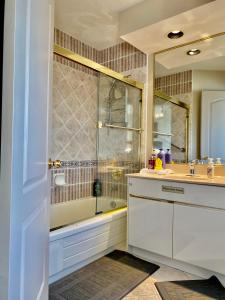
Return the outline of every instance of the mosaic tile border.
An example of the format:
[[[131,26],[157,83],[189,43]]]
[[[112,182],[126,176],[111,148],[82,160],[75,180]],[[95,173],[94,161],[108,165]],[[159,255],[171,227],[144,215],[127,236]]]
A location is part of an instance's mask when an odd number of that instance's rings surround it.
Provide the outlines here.
[[[123,167],[122,172],[122,176],[117,181],[117,178],[113,177],[113,170],[105,169],[105,167],[112,166],[112,162],[106,160],[98,162],[97,160],[92,160],[88,161],[63,161],[63,166],[60,168],[51,170],[51,204],[55,204],[90,197],[92,197],[93,183],[96,178],[99,178],[102,184],[102,197],[110,197],[110,199],[126,199],[127,191],[127,181],[126,174],[139,172],[140,168],[140,164],[131,162],[122,161],[116,162],[115,166],[118,167],[119,166]],[[54,175],[62,172],[65,176],[66,186],[59,186],[55,185],[54,179]]]
[[[82,161],[62,161],[62,168],[69,167],[84,167],[97,166],[98,162],[97,160],[89,160],[85,161],[86,160]]]

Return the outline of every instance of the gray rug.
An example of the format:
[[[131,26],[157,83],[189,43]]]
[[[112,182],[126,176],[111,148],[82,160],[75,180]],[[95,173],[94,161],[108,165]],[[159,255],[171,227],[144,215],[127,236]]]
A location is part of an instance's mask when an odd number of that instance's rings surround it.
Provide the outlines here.
[[[49,300],[84,300],[88,299],[95,300],[114,300],[121,299],[144,280],[157,270],[159,266],[150,263],[137,258],[127,253],[120,251],[114,251],[108,255],[90,264],[62,279],[50,285],[49,292]]]
[[[160,295],[163,300],[225,300],[225,289],[216,277],[213,276],[207,280],[195,280],[179,281],[163,282],[159,282],[155,283]]]

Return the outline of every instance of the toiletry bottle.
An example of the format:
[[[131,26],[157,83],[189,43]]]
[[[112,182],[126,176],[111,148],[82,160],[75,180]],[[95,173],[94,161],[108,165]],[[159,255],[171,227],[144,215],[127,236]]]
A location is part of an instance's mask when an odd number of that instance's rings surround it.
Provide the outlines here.
[[[170,164],[172,160],[171,153],[170,154],[170,149],[167,149],[167,151],[165,155],[165,162],[166,164]]]
[[[165,157],[165,151],[164,153],[163,149],[159,149],[160,151],[157,156],[160,160],[161,158],[162,163],[162,167],[165,169],[166,168]]]
[[[213,178],[214,176],[214,171],[215,167],[214,166],[213,158],[209,158],[208,162],[207,173],[208,178]]]
[[[157,158],[155,162],[155,170],[158,170],[159,171],[163,169],[163,164],[161,159],[159,158]]]
[[[100,197],[102,193],[102,187],[101,183],[99,179],[95,179],[93,185],[93,193],[92,193],[94,197]]]
[[[196,175],[195,174],[195,166],[194,162],[191,162],[189,165],[189,174],[192,176]]]
[[[151,157],[149,160],[149,169],[150,169],[154,170],[155,166],[156,157],[155,150],[153,150]]]

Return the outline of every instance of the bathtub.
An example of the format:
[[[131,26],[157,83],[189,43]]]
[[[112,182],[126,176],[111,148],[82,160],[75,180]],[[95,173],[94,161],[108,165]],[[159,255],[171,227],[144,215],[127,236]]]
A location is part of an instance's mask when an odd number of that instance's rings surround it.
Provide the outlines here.
[[[70,201],[56,204],[52,204],[50,210],[50,229],[52,229],[71,224],[94,217],[96,214],[96,197],[89,197],[87,198],[83,198]],[[126,200],[120,199],[112,199],[108,197],[99,197],[97,201],[97,212],[104,212],[119,208],[126,207]]]
[[[126,249],[127,221],[127,208],[122,208],[106,213],[95,215],[96,198],[88,198],[86,199],[80,199],[61,204],[54,204],[51,208],[51,226],[55,228],[56,227],[62,226],[70,220],[72,224],[50,232],[49,259],[49,282],[51,283],[56,281],[86,265],[116,249]],[[110,201],[111,200],[102,198],[102,208],[110,208],[116,205]],[[126,204],[123,199],[114,200],[118,207]]]

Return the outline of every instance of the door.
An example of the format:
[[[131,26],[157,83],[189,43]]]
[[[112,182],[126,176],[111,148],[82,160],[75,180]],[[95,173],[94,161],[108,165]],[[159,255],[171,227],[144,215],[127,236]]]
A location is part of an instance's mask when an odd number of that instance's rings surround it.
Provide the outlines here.
[[[174,204],[174,226],[173,239],[174,259],[182,261],[220,273],[225,275],[225,241],[224,237],[225,227],[225,211],[217,209],[200,207],[194,207]]]
[[[172,258],[172,235],[173,213],[173,204],[168,203],[165,201],[158,201],[141,198],[129,197],[128,204],[128,244],[145,250],[168,257]]]
[[[207,157],[205,156],[216,158],[221,158],[225,160],[224,150],[225,146],[225,133],[224,129],[225,125],[225,91],[202,91],[202,102],[201,107],[202,105],[201,122],[201,157]]]
[[[53,7],[52,0],[12,0],[7,1],[6,13],[9,13],[7,9],[11,8],[12,18],[11,22],[15,24],[12,32],[7,32],[13,39],[12,57],[13,79],[11,86],[13,92],[12,99],[7,100],[13,105],[12,126],[12,168],[11,175],[12,179],[11,190],[12,191],[10,213],[11,222],[10,235],[9,279],[9,294],[8,299],[33,300],[39,299],[48,300],[48,256],[49,222],[48,208],[49,204],[48,162],[48,147],[49,107],[51,95],[51,68],[53,36]]]
[[[99,75],[98,122],[99,122],[97,147],[98,167],[98,175],[102,188],[102,192],[97,195],[97,212],[106,212],[115,209],[127,206],[127,181],[126,174],[139,172],[140,168],[141,117],[141,107],[142,91],[138,88],[101,73]]]

